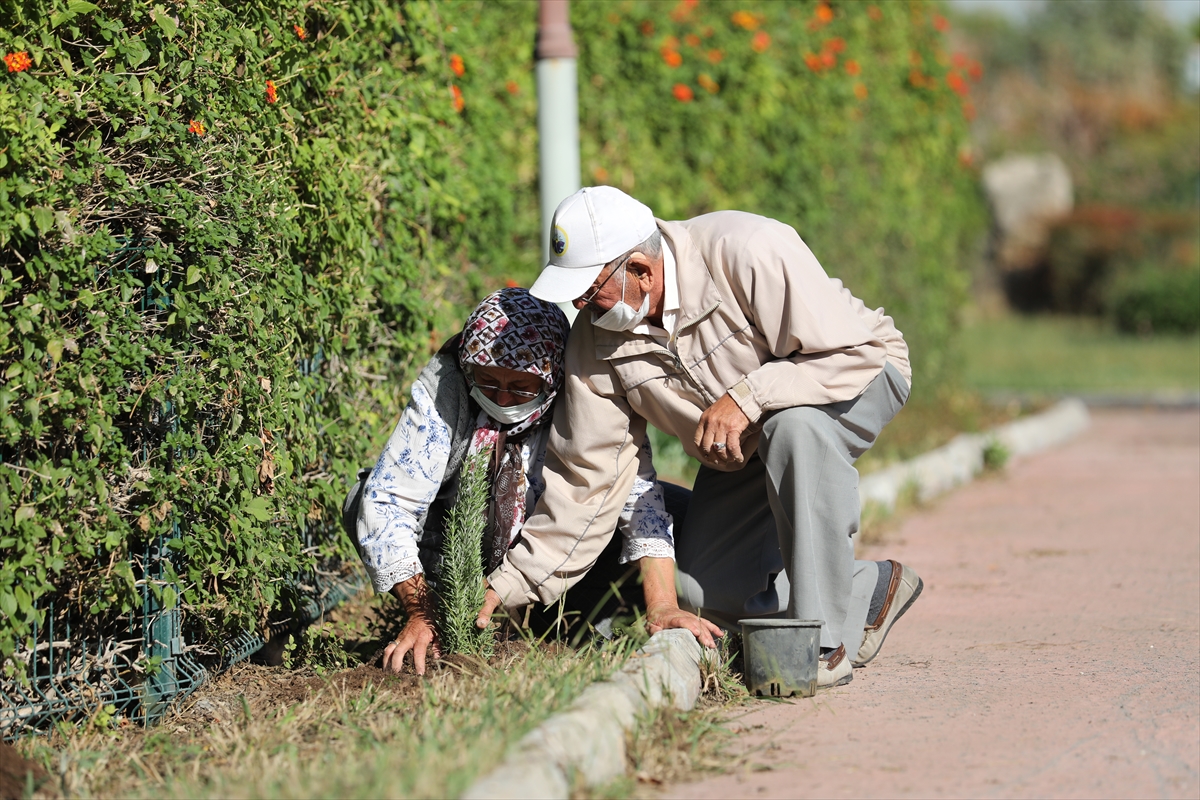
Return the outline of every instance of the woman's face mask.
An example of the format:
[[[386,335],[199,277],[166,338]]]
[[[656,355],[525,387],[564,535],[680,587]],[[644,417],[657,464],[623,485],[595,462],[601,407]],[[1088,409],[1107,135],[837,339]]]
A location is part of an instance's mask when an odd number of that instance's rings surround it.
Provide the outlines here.
[[[523,421],[533,414],[546,401],[546,394],[544,390],[533,399],[519,405],[507,406],[501,406],[488,398],[478,386],[473,385],[469,394],[489,417],[500,424],[511,425]]]

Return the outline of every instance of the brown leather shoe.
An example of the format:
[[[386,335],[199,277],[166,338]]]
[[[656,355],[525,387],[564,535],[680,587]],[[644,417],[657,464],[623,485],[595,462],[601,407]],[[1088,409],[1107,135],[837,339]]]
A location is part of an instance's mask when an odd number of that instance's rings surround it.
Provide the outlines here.
[[[830,688],[848,683],[853,679],[853,668],[849,660],[846,656],[846,651],[844,645],[839,645],[839,647],[827,656],[819,659],[817,682],[817,690]]]
[[[865,628],[862,643],[853,662],[853,666],[861,666],[872,660],[878,653],[892,625],[902,616],[921,594],[924,584],[914,570],[891,559],[892,574],[884,604],[874,622]]]

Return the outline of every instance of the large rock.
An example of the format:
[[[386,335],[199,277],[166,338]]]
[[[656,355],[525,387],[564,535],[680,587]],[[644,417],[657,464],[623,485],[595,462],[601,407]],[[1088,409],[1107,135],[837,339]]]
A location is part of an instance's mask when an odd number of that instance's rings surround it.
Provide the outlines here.
[[[1012,155],[986,165],[983,170],[983,183],[993,214],[993,238],[992,261],[1003,274],[1028,269],[1037,265],[1044,257],[1052,224],[1071,212],[1073,207],[1073,186],[1066,164],[1054,153],[1037,155]]]

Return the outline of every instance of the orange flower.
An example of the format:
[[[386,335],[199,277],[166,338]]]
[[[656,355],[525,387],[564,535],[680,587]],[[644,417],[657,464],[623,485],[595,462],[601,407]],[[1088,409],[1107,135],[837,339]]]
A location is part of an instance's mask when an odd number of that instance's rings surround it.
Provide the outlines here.
[[[968,67],[968,73],[973,81],[977,81],[981,79],[983,74],[983,69],[981,64],[976,61],[971,61]]]
[[[694,34],[689,34],[685,36],[685,42],[688,46],[693,47],[698,47],[701,45],[701,41],[700,37]]]
[[[743,10],[739,10],[731,15],[731,21],[734,24],[747,30],[754,30],[758,28],[760,23],[758,17],[753,13]]]
[[[806,65],[812,72],[819,72],[822,68],[822,61],[820,56],[812,53],[807,53],[804,57]]]
[[[605,168],[601,166],[595,166],[592,171],[593,177],[597,185],[603,185],[608,183],[609,174]]]
[[[463,60],[459,54],[456,53],[451,55],[450,60],[450,66],[451,70],[456,76],[461,77],[465,74],[465,68]]]
[[[695,3],[680,2],[670,13],[670,18],[676,22],[683,22],[690,16],[691,12],[695,6]]]
[[[764,31],[758,31],[752,38],[751,45],[752,49],[758,53],[764,52],[770,47],[771,39],[769,35]]]
[[[856,97],[860,100],[865,100],[868,96],[868,88],[861,82],[857,82],[855,85],[853,90]]]
[[[833,68],[837,62],[837,57],[833,52],[825,51],[821,53],[820,58],[822,65],[827,68]]]
[[[465,104],[461,90],[457,85],[452,85],[451,89],[452,95],[452,102],[454,110],[460,113],[464,110]]]
[[[520,285],[516,280],[512,279],[506,279],[506,288],[518,288]]]
[[[969,58],[962,52],[957,52],[952,54],[951,61],[954,67],[962,69],[966,68],[969,62]]]
[[[506,90],[510,95],[514,96],[518,94],[520,90],[519,86],[514,80],[509,80],[506,84]]]
[[[677,49],[679,46],[679,41],[677,37],[673,36],[668,36],[663,40],[662,47],[664,49]]]
[[[660,50],[663,61],[669,66],[673,68],[679,67],[683,61],[681,54],[674,50],[665,47]]]
[[[640,26],[640,30],[644,36],[649,36],[653,35],[655,28],[653,21],[649,20],[644,20]]]
[[[193,119],[191,120],[188,128],[188,132],[192,133],[199,137],[205,136],[206,128],[202,122]]]
[[[952,71],[947,74],[946,81],[951,90],[964,97],[968,94],[969,88],[964,78],[957,72]]]
[[[948,20],[944,16],[938,15],[934,15],[932,23],[936,30],[943,33],[949,30],[950,24]]]
[[[831,7],[826,3],[822,3],[816,8],[815,16],[822,24],[826,24],[833,20],[834,16],[834,13]]]
[[[689,9],[694,9],[699,4],[699,0],[682,0],[682,4]]]
[[[702,72],[697,78],[699,85],[711,94],[716,94],[719,90],[719,84],[708,75]]]
[[[909,81],[911,85],[919,88],[925,86],[927,79],[919,70],[914,68],[915,69],[910,70]]]
[[[293,28],[298,38],[302,41],[306,39],[306,33],[303,27],[299,25],[293,25]]]
[[[879,21],[883,19],[883,14],[880,8],[875,5],[868,6],[868,15],[872,21]]]
[[[6,65],[9,73],[26,71],[31,66],[32,62],[26,50],[5,55],[3,60]]]
[[[910,63],[914,66],[920,66],[922,63],[922,57],[918,51],[914,50],[910,52]]]
[[[673,86],[672,92],[674,96],[678,101],[686,103],[691,101],[695,98],[692,89],[685,84],[678,83]]]
[[[715,29],[711,25],[705,27],[702,32],[703,38],[711,38],[715,33]]]
[[[834,37],[826,42],[823,49],[839,54],[845,50],[845,42],[843,38],[839,37]]]
[[[848,60],[845,64],[845,71],[851,76],[856,76],[860,74],[861,70],[860,66],[856,60]]]
[[[266,82],[266,95],[268,103],[273,104],[277,102],[277,92],[276,87],[273,81],[268,79]]]
[[[723,60],[724,54],[720,49],[711,49],[706,53],[707,60],[714,65],[719,63]]]

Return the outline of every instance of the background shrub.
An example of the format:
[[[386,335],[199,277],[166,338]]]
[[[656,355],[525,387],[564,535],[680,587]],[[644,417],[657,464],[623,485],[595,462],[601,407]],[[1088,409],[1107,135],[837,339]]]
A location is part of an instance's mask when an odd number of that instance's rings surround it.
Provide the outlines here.
[[[1112,316],[1120,330],[1145,335],[1156,333],[1194,333],[1200,329],[1200,269],[1182,270],[1167,270],[1146,266],[1139,272],[1115,285],[1110,302]]]
[[[967,263],[983,220],[967,149],[967,118],[974,114],[970,88],[978,73],[946,48],[947,22],[931,3],[607,2],[576,1],[570,8],[579,49],[579,82],[584,182],[613,184],[645,201],[661,218],[676,219],[730,207],[775,217],[796,227],[830,274],[841,278],[870,306],[884,305],[910,341],[917,381],[925,390],[953,375],[952,341],[958,309],[965,298]],[[530,45],[537,29],[535,5],[452,2],[443,7],[455,24],[446,41],[463,59],[464,116],[475,143],[465,157],[475,175],[488,175],[488,200],[470,227],[469,251],[493,286],[508,278],[528,286],[542,263],[537,197],[536,101]]]

